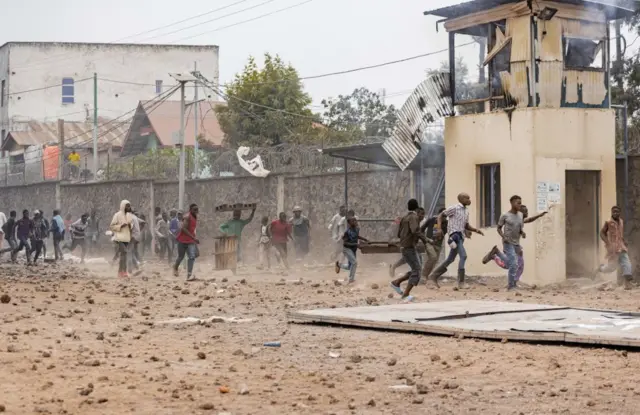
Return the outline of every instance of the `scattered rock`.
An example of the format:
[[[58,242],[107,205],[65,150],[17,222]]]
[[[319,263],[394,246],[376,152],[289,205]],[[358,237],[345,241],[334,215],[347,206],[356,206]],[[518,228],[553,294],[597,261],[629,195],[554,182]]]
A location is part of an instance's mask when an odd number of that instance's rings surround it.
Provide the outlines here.
[[[420,404],[424,403],[424,398],[422,397],[415,397],[412,401],[413,404]]]
[[[396,358],[392,358],[388,360],[387,363],[388,366],[395,366],[397,364],[397,360]]]
[[[131,312],[127,311],[123,311],[121,314],[121,318],[126,319],[128,319],[133,318],[133,314]]]
[[[371,407],[375,407],[376,405],[376,403],[374,399],[372,399],[366,404]]]
[[[206,355],[203,351],[197,353],[197,357],[202,360],[206,359]]]
[[[199,406],[199,409],[204,410],[211,410],[215,409],[215,406],[211,403],[204,403]]]
[[[200,308],[202,306],[202,302],[201,300],[197,300],[192,302],[188,305],[188,307],[193,308]]]
[[[379,290],[379,285],[374,283],[374,284],[371,285],[371,289],[377,290],[378,288]]]
[[[374,382],[376,379],[376,377],[374,376],[368,376],[365,378],[366,382]]]
[[[67,328],[63,329],[63,335],[66,337],[73,337],[75,334],[75,330],[72,328]]]
[[[432,354],[430,357],[430,360],[433,362],[437,362],[441,360],[441,357],[440,356],[436,354]]]
[[[7,352],[11,353],[15,353],[17,350],[16,346],[12,344],[9,344],[7,347]]]
[[[11,299],[11,298],[8,294],[4,294],[0,296],[0,303],[5,304],[6,304],[10,303]]]
[[[247,386],[246,385],[242,385],[239,392],[239,395],[248,395],[250,392]]]
[[[350,361],[353,363],[360,363],[362,361],[362,357],[360,355],[354,354],[350,356]]]

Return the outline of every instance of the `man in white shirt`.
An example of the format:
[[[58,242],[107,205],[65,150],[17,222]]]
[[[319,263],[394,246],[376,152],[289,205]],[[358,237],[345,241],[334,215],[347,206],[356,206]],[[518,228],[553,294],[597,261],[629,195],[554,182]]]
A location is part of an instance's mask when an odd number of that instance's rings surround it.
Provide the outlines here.
[[[331,255],[331,262],[338,260],[342,254],[343,248],[343,244],[342,237],[347,228],[340,227],[341,221],[346,215],[347,210],[345,206],[340,206],[339,213],[336,213],[332,218],[329,223],[328,229],[331,233],[331,237],[334,243],[334,249]]]
[[[464,246],[465,235],[467,231],[474,232],[480,235],[484,235],[483,232],[475,228],[468,223],[469,219],[468,207],[471,203],[470,195],[461,192],[458,196],[458,202],[448,208],[438,216],[437,225],[439,229],[442,229],[442,220],[447,217],[448,225],[447,229],[449,236],[448,243],[451,249],[447,258],[431,272],[430,278],[438,287],[438,278],[446,272],[449,265],[453,263],[459,254],[458,275],[458,288],[466,288],[465,279],[465,266],[467,255]]]

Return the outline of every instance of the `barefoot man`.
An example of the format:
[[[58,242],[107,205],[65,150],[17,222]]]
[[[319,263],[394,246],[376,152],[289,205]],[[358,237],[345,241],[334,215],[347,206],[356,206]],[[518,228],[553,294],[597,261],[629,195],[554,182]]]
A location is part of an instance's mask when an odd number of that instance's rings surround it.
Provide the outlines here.
[[[598,271],[604,273],[609,273],[615,271],[618,266],[621,268],[626,291],[631,289],[632,273],[632,266],[628,254],[628,250],[624,238],[624,231],[623,220],[620,216],[621,211],[617,205],[611,208],[611,219],[606,221],[600,233],[600,236],[604,243],[607,251],[607,264],[600,265]]]
[[[466,288],[465,279],[465,266],[467,255],[464,245],[465,233],[468,231],[484,236],[483,232],[475,228],[469,224],[469,216],[468,207],[471,203],[470,195],[461,192],[457,197],[458,203],[449,207],[438,216],[437,227],[442,230],[442,223],[444,218],[447,218],[447,229],[449,233],[448,243],[451,250],[446,260],[436,267],[431,274],[430,278],[438,288],[438,279],[447,271],[447,267],[452,264],[457,256],[460,256],[458,267],[458,288]]]

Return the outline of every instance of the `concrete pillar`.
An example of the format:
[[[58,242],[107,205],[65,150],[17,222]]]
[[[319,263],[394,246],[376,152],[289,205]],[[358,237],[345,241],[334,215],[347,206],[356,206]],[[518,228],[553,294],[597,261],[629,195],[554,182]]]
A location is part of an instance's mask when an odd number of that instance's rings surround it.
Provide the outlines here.
[[[278,176],[277,177],[277,214],[278,214],[285,211],[285,177],[284,175],[280,175]]]

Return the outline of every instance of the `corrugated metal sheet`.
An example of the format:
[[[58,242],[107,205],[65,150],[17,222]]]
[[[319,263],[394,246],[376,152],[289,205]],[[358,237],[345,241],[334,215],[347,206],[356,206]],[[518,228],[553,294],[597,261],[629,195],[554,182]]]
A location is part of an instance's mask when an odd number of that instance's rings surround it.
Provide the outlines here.
[[[506,95],[509,97],[506,101],[512,101],[516,106],[521,108],[529,106],[529,100],[530,94],[527,74],[528,62],[512,62],[510,72],[505,71],[500,73],[501,82]]]
[[[585,38],[597,40],[606,38],[606,25],[604,22],[600,23],[569,19],[558,19],[562,24],[562,32],[565,36]]]
[[[381,145],[403,172],[418,154],[419,150],[418,144],[421,139],[427,124],[432,123],[436,120],[454,113],[451,97],[451,91],[449,79],[449,73],[438,73],[429,77],[418,86],[407,100],[398,113],[398,119],[392,135]]]
[[[505,35],[508,37],[512,37],[511,52],[511,62],[516,62],[527,61],[531,59],[530,52],[531,49],[530,44],[530,16],[522,16],[524,17],[507,18],[506,31]]]
[[[537,57],[542,61],[558,61],[562,62],[563,58],[562,41],[562,24],[561,19],[554,18],[549,21],[541,22],[538,23],[539,40],[536,46]],[[546,34],[541,34],[546,31]]]
[[[58,127],[57,122],[48,122],[31,121],[23,123],[18,127],[21,131],[10,131],[9,133],[17,145],[26,147],[26,146],[58,143]],[[120,147],[129,128],[129,122],[115,121],[100,118],[98,122],[98,144],[100,148],[109,146]],[[92,134],[93,124],[89,122],[65,122],[64,126],[65,140],[65,147],[92,148]],[[4,142],[7,143],[12,140],[8,140]]]
[[[605,85],[604,73],[595,71],[565,71],[565,78],[564,80],[566,93],[565,94],[565,101],[569,104],[574,104],[578,103],[580,98],[578,93],[580,90],[582,97],[582,103],[590,105],[601,105],[605,98],[608,91]]]
[[[558,108],[561,106],[562,87],[562,82],[564,73],[562,61],[556,61],[546,62],[544,61],[539,63],[539,82],[536,90],[539,96],[539,107],[547,108],[551,107]]]

